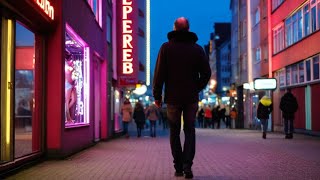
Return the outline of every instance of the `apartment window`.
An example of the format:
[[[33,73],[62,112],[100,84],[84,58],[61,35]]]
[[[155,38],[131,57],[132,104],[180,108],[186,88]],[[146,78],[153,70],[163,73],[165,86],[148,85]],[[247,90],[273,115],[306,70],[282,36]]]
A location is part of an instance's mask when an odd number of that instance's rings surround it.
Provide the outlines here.
[[[305,61],[299,63],[299,83],[303,83],[304,81],[304,76],[305,78],[304,73],[304,62]]]
[[[310,34],[310,21],[309,4],[306,4],[303,9],[304,11],[304,36],[306,36]]]
[[[112,25],[112,20],[110,16],[108,14],[107,18],[106,27],[106,34],[107,42],[110,43],[111,43],[112,37],[112,27],[111,29]]]
[[[102,5],[102,0],[87,0],[87,1],[91,8],[95,16],[98,23],[99,23],[100,27],[102,27],[102,11],[101,13],[102,7],[101,9]]]
[[[316,56],[312,58],[313,62],[313,80],[318,80],[319,78],[319,55]]]
[[[318,0],[317,8],[318,18],[318,29],[320,29],[320,0]]]
[[[260,47],[256,49],[256,54],[255,52],[256,56],[255,54],[256,58],[256,61],[261,61],[261,48]]]
[[[291,75],[292,73],[292,84],[296,84],[299,83],[298,80],[298,66],[299,65],[295,64],[294,65],[293,64],[291,68],[292,72]]]
[[[296,12],[297,16],[297,25],[298,27],[297,32],[298,40],[301,40],[302,39],[303,31],[303,20],[302,15],[302,11],[301,9]]]
[[[310,4],[311,8],[311,32],[312,32],[316,31],[317,27],[317,8],[316,4],[317,6],[316,0],[311,0]]]
[[[272,0],[272,10],[274,10],[279,6],[281,5],[284,0]]]
[[[306,63],[306,75],[307,81],[311,81],[311,65],[310,60],[307,60]]]
[[[260,10],[258,7],[255,13],[255,22],[254,20],[255,24],[253,25],[257,25],[260,21]]]
[[[286,47],[287,47],[293,44],[293,28],[292,17],[290,17],[286,19],[285,24],[285,30],[286,28],[285,32],[286,36],[285,35],[286,39]]]
[[[247,23],[245,19],[244,21],[240,22],[241,24],[241,37],[245,37],[247,32]]]
[[[284,49],[284,31],[283,24],[280,25],[273,29],[273,54],[275,54]]]

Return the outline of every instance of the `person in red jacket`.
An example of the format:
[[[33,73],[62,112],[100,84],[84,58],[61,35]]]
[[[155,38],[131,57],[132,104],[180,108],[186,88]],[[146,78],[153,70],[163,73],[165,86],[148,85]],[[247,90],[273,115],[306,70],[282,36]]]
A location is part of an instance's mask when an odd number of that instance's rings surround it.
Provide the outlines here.
[[[169,40],[162,45],[159,51],[154,74],[153,85],[153,95],[157,106],[160,107],[162,98],[163,86],[165,87],[164,101],[167,105],[168,115],[168,120],[170,128],[170,141],[171,149],[174,161],[174,166],[176,171],[175,176],[181,176],[185,175],[185,178],[193,178],[193,174],[191,168],[195,154],[195,125],[196,113],[198,108],[199,94],[200,91],[205,88],[211,76],[211,71],[208,59],[208,57],[201,46],[196,43],[198,39],[196,34],[189,31],[189,21],[183,17],[179,17],[174,23],[174,31],[169,32],[167,36]],[[184,147],[182,150],[180,139],[181,119],[182,113],[183,115],[183,128],[185,136]]]

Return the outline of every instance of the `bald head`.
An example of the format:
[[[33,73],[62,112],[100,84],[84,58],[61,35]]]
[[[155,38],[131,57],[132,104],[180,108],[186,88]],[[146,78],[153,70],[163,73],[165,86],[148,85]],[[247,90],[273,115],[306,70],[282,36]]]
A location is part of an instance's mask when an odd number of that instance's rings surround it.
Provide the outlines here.
[[[181,17],[177,19],[176,20],[174,23],[174,30],[177,31],[189,31],[189,23],[187,19],[183,17]]]

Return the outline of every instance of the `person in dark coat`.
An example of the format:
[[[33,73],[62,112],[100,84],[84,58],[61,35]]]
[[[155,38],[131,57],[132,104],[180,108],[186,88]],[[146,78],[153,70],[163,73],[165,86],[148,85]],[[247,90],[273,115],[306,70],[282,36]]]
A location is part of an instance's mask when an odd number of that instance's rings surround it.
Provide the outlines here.
[[[142,130],[144,127],[146,119],[145,116],[144,108],[141,102],[137,102],[135,105],[135,106],[133,114],[133,118],[136,124],[137,128],[137,137],[141,137],[141,134]]]
[[[268,124],[269,114],[272,112],[273,108],[271,98],[267,96],[263,96],[260,101],[258,106],[257,113],[257,118],[260,119],[261,123],[263,126],[263,133],[262,138],[265,139],[266,139],[266,135]]]
[[[155,103],[159,108],[161,105],[163,85],[165,88],[164,93],[164,101],[167,105],[168,113],[168,119],[170,130],[170,142],[172,155],[174,160],[175,176],[181,176],[185,175],[185,178],[193,178],[193,174],[191,168],[195,154],[195,122],[199,98],[199,92],[205,88],[211,76],[211,71],[207,55],[205,53],[203,48],[195,42],[199,39],[196,34],[189,31],[189,23],[187,19],[183,17],[176,19],[174,26],[174,31],[169,32],[167,38],[168,36],[169,41],[162,44],[158,56],[155,69],[153,83],[153,94],[155,101]],[[183,127],[185,138],[183,149],[182,149],[180,140],[181,120],[182,113],[184,122]]]
[[[285,136],[286,139],[291,139],[293,138],[294,122],[293,124],[294,119],[294,115],[298,108],[298,105],[297,100],[293,94],[292,94],[290,89],[288,89],[281,99],[280,104],[280,108],[282,112],[282,116],[284,120],[284,130],[286,135]]]
[[[197,117],[197,118],[199,126],[199,128],[204,128],[204,122],[203,124],[204,118],[204,110],[202,106],[198,112]]]

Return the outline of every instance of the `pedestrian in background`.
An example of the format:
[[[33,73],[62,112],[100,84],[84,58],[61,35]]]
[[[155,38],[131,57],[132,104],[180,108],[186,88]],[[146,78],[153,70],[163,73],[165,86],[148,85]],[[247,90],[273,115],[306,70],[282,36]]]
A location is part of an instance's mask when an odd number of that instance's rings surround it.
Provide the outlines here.
[[[209,128],[211,127],[213,123],[212,122],[212,110],[210,105],[207,105],[204,111],[204,127],[207,128],[207,127]]]
[[[132,120],[132,116],[133,110],[132,106],[129,100],[129,99],[126,98],[124,101],[122,106],[121,107],[121,114],[123,122],[123,127],[124,133],[127,138],[129,138],[128,127],[129,122]]]
[[[144,129],[145,121],[146,117],[145,119],[145,114],[143,105],[139,100],[135,105],[134,111],[133,114],[133,118],[136,124],[137,128],[137,137],[141,137],[142,129]]]
[[[203,107],[200,107],[200,110],[198,112],[197,117],[199,128],[203,128],[204,126],[203,122],[204,120],[203,121],[204,117],[204,112]]]
[[[226,124],[225,117],[225,112],[226,110],[224,104],[220,104],[219,108],[218,109],[218,119],[217,124],[218,122],[217,129],[220,129],[220,126],[222,120],[224,124]]]
[[[174,176],[181,176],[185,175],[185,178],[193,178],[192,167],[193,161],[195,154],[195,121],[198,108],[199,92],[206,87],[211,75],[211,71],[207,55],[205,53],[202,47],[195,43],[198,39],[196,34],[189,31],[189,23],[187,19],[183,17],[176,19],[174,26],[174,31],[168,33],[168,37],[169,41],[163,44],[159,51],[154,74],[153,85],[153,94],[157,106],[160,107],[162,98],[163,86],[165,86],[165,94],[164,101],[167,105],[168,113],[168,119],[170,130],[170,142],[174,165],[176,171]],[[181,123],[181,116],[183,113],[183,128],[185,136],[184,145],[182,150],[180,137]]]
[[[237,117],[237,112],[235,107],[233,107],[230,113],[231,123],[231,128],[234,129],[235,127],[235,121]]]
[[[230,113],[230,109],[229,105],[226,105],[225,108],[225,116],[226,128],[230,128],[231,130],[231,124]]]
[[[147,118],[150,122],[150,136],[152,137],[156,137],[156,124],[157,120],[159,120],[161,118],[160,113],[157,107],[153,104],[149,106],[146,112],[146,116]]]
[[[298,108],[298,105],[297,100],[293,94],[291,93],[291,89],[287,89],[287,92],[285,93],[281,99],[280,104],[280,108],[282,112],[282,116],[284,120],[284,131],[286,135],[285,136],[286,139],[291,139],[293,138],[294,124],[294,115]]]
[[[263,133],[262,138],[265,139],[266,139],[266,134],[268,126],[268,122],[269,116],[273,109],[272,105],[272,101],[271,101],[270,97],[266,96],[263,96],[260,100],[257,110],[257,118],[260,119],[261,123],[263,127]]]

